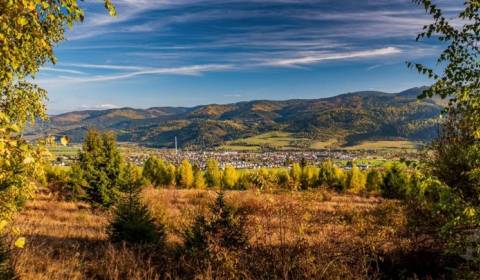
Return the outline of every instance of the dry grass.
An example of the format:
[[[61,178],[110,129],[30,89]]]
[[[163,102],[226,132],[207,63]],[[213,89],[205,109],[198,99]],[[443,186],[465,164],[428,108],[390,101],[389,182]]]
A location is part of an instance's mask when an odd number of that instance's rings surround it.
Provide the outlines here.
[[[251,191],[232,191],[227,193],[226,200],[237,207],[247,220],[247,232],[253,249],[244,255],[236,267],[243,270],[243,279],[301,278],[332,279],[366,279],[372,277],[371,264],[376,253],[383,254],[408,244],[408,240],[400,238],[398,233],[402,230],[405,220],[399,204],[377,198],[367,198],[334,194],[320,191],[314,192],[268,194]],[[181,264],[170,264],[169,273],[162,267],[162,274],[158,273],[158,264],[147,254],[136,249],[114,246],[108,242],[106,232],[109,217],[106,213],[94,211],[87,204],[59,201],[54,197],[43,194],[27,205],[23,212],[17,215],[16,224],[28,241],[25,249],[17,251],[14,257],[15,267],[21,279],[158,279],[167,277],[182,278],[176,271]],[[181,231],[190,225],[196,215],[206,211],[215,198],[215,191],[177,190],[163,190],[148,188],[143,193],[143,197],[155,217],[167,225],[168,247],[173,248],[182,243]],[[202,279],[214,278],[215,272],[199,272]]]

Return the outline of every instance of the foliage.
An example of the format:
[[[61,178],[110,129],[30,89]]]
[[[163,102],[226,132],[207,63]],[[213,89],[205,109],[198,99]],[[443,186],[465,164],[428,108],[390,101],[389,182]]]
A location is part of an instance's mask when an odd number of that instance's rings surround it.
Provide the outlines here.
[[[225,189],[233,189],[235,186],[238,180],[238,176],[236,170],[233,166],[229,165],[225,167],[224,172],[222,178],[222,187]]]
[[[384,176],[383,183],[381,184],[381,188],[382,196],[386,198],[398,199],[402,199],[406,197],[407,191],[409,184],[408,175],[404,171],[404,167],[398,163],[392,165],[386,172]]]
[[[381,172],[377,169],[373,168],[368,171],[366,179],[366,191],[370,193],[370,192],[379,193],[383,182],[383,176]]]
[[[290,176],[292,179],[294,187],[294,189],[299,189],[301,182],[302,172],[302,168],[299,163],[293,163],[290,170]]]
[[[343,191],[345,183],[345,176],[340,168],[336,167],[330,159],[321,163],[319,167],[318,184],[324,186],[336,189],[338,191]]]
[[[194,188],[199,189],[204,189],[206,188],[206,184],[204,172],[200,170],[196,170],[194,174]]]
[[[302,189],[307,189],[315,187],[317,183],[318,177],[318,169],[314,166],[310,165],[306,165],[303,169],[302,171],[301,184]]]
[[[191,188],[193,185],[194,181],[194,177],[192,165],[190,163],[187,159],[184,159],[178,169],[177,180],[179,186],[185,188]]]
[[[217,161],[213,159],[209,159],[207,162],[206,167],[206,175],[205,173],[206,180],[208,187],[213,188],[220,188],[222,179],[222,173],[219,167],[219,165]]]
[[[164,161],[155,156],[150,156],[146,161],[143,168],[143,176],[151,183],[155,186],[161,186],[166,185],[168,184],[167,171],[167,167]]]
[[[351,169],[348,173],[347,175],[346,186],[347,190],[357,194],[366,192],[365,191],[365,177],[362,171],[355,165],[353,165]]]
[[[409,63],[409,67],[414,67],[419,72],[434,80],[434,84],[423,93],[422,98],[437,96],[448,99],[449,103],[446,116],[439,136],[432,144],[427,162],[428,170],[438,183],[431,182],[424,188],[427,195],[424,209],[428,209],[427,214],[431,220],[442,221],[437,224],[436,231],[444,241],[449,251],[464,256],[478,266],[480,262],[480,239],[478,235],[480,228],[480,153],[480,51],[478,44],[480,37],[480,19],[479,12],[480,6],[478,1],[465,1],[463,8],[456,18],[446,17],[441,9],[430,0],[414,0],[417,4],[423,6],[427,12],[433,19],[432,23],[425,26],[423,32],[418,35],[417,40],[430,38],[434,38],[447,45],[437,60],[437,64],[441,66],[441,73],[424,65]]]
[[[192,226],[184,232],[184,250],[189,258],[193,260],[197,269],[206,269],[206,265],[225,266],[229,267],[232,272],[236,272],[235,266],[238,262],[236,252],[246,248],[248,244],[247,235],[245,229],[244,219],[238,214],[234,208],[226,203],[224,197],[224,193],[220,192],[217,196],[214,204],[210,206],[210,216],[198,215],[195,220]]]
[[[111,206],[116,200],[118,193],[118,189],[121,182],[121,173],[123,160],[116,145],[115,136],[111,133],[101,133],[95,130],[89,130],[85,139],[82,149],[79,154],[79,158],[78,163],[71,170],[82,170],[74,177],[76,177],[72,187],[85,192],[85,199],[95,205],[107,207]]]
[[[139,193],[144,183],[141,173],[137,167],[129,163],[125,168],[122,179],[121,189],[123,193],[123,197],[115,210],[115,216],[109,227],[109,234],[112,241],[117,242],[123,241],[130,244],[154,244],[159,245],[163,244],[165,237],[165,232],[164,225],[157,225],[151,215],[147,206],[143,205],[140,200]]]

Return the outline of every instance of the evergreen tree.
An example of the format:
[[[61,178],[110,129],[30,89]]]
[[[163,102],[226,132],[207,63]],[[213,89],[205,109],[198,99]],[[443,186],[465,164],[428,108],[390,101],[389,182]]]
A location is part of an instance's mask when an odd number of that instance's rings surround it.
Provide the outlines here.
[[[130,244],[152,244],[159,245],[163,244],[165,237],[165,229],[164,225],[157,225],[151,215],[148,207],[143,204],[140,199],[139,194],[143,185],[143,179],[137,167],[129,163],[126,167],[122,177],[121,192],[122,190],[122,197],[115,210],[115,215],[108,229],[111,241],[118,242],[123,241]]]
[[[160,186],[165,185],[166,178],[166,166],[164,162],[162,160],[155,156],[150,156],[145,163],[143,169],[143,175],[149,182],[155,186]]]
[[[111,133],[101,133],[96,130],[89,130],[86,135],[82,149],[79,154],[79,158],[78,162],[74,168],[76,170],[81,170],[76,182],[73,182],[73,187],[79,190],[85,188],[85,199],[94,204],[107,207],[112,205],[117,197],[120,180],[122,163],[122,158],[116,146],[115,136]]]
[[[209,159],[207,162],[206,167],[206,172],[205,174],[206,180],[208,187],[213,188],[219,188],[221,187],[222,179],[222,172],[217,161],[213,159]]]
[[[404,172],[404,168],[398,163],[390,167],[387,171],[382,182],[381,187],[382,196],[386,198],[391,198],[402,199],[406,197],[407,191],[407,187],[409,184],[408,175]]]

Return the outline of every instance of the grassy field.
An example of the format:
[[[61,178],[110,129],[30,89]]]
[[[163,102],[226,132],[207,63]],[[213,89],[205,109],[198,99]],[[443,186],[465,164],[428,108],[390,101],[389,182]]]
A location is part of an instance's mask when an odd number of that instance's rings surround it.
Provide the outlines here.
[[[315,150],[332,149],[359,150],[415,150],[422,146],[421,142],[410,141],[406,140],[390,140],[368,141],[364,141],[354,145],[344,146],[342,144],[338,139],[332,138],[328,140],[320,140],[296,137],[294,134],[286,132],[279,131],[277,132],[270,132],[250,137],[227,142],[218,148],[221,150],[252,151],[257,151],[263,148],[272,148],[280,150],[286,150],[309,149]]]
[[[81,145],[77,144],[72,145],[71,143],[70,145],[66,146],[54,145],[56,146],[49,146],[47,147],[50,152],[51,153],[55,156],[73,156],[77,155],[80,149],[81,149]]]
[[[349,150],[396,150],[401,149],[414,150],[420,148],[423,144],[420,142],[400,140],[393,140],[391,141],[365,141],[358,144],[352,146],[344,147],[344,149]]]
[[[309,141],[309,139],[303,138],[299,138],[295,137],[292,133],[279,131],[275,132],[270,132],[250,137],[227,142],[225,145],[221,146],[220,149],[226,149],[230,150],[234,149],[241,150],[257,150],[263,147],[273,147],[279,149],[297,149]]]
[[[406,221],[401,208],[397,203],[377,198],[367,198],[329,193],[321,191],[313,192],[268,194],[251,191],[231,191],[226,194],[227,201],[239,209],[247,219],[248,241],[252,249],[240,259],[239,266],[244,279],[338,279],[370,279],[376,275],[369,267],[376,255],[385,255],[403,246],[408,246],[409,241],[398,235]],[[33,201],[16,217],[16,225],[27,239],[26,249],[15,251],[14,258],[15,268],[21,279],[166,279],[183,279],[176,273],[183,260],[157,263],[155,258],[136,248],[112,245],[107,238],[107,227],[110,216],[107,212],[91,209],[88,204],[62,201],[50,194],[43,194]],[[202,213],[215,198],[215,191],[179,190],[169,190],[148,188],[142,194],[144,201],[149,207],[155,219],[167,225],[167,250],[163,255],[175,255],[175,249],[183,243],[181,232],[191,225],[196,214]],[[216,269],[212,266],[210,271],[196,271],[198,279],[212,279]]]

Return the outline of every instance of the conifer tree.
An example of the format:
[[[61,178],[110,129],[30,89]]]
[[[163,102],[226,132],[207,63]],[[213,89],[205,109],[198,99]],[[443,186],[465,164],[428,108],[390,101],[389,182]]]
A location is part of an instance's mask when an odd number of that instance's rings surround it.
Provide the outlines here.
[[[160,225],[156,224],[154,219],[151,215],[149,209],[141,202],[140,193],[142,187],[144,183],[143,178],[138,168],[132,164],[128,162],[123,173],[121,185],[122,196],[115,210],[115,215],[108,229],[111,241],[118,242],[123,241],[130,244],[152,244],[159,245],[163,244],[165,237],[165,228],[163,224]]]
[[[79,154],[79,160],[74,169],[81,169],[82,171],[77,182],[73,182],[75,188],[85,188],[85,199],[94,204],[106,207],[110,206],[115,202],[118,192],[123,161],[117,147],[114,134],[110,133],[101,133],[96,130],[89,130],[86,135],[82,149]]]

